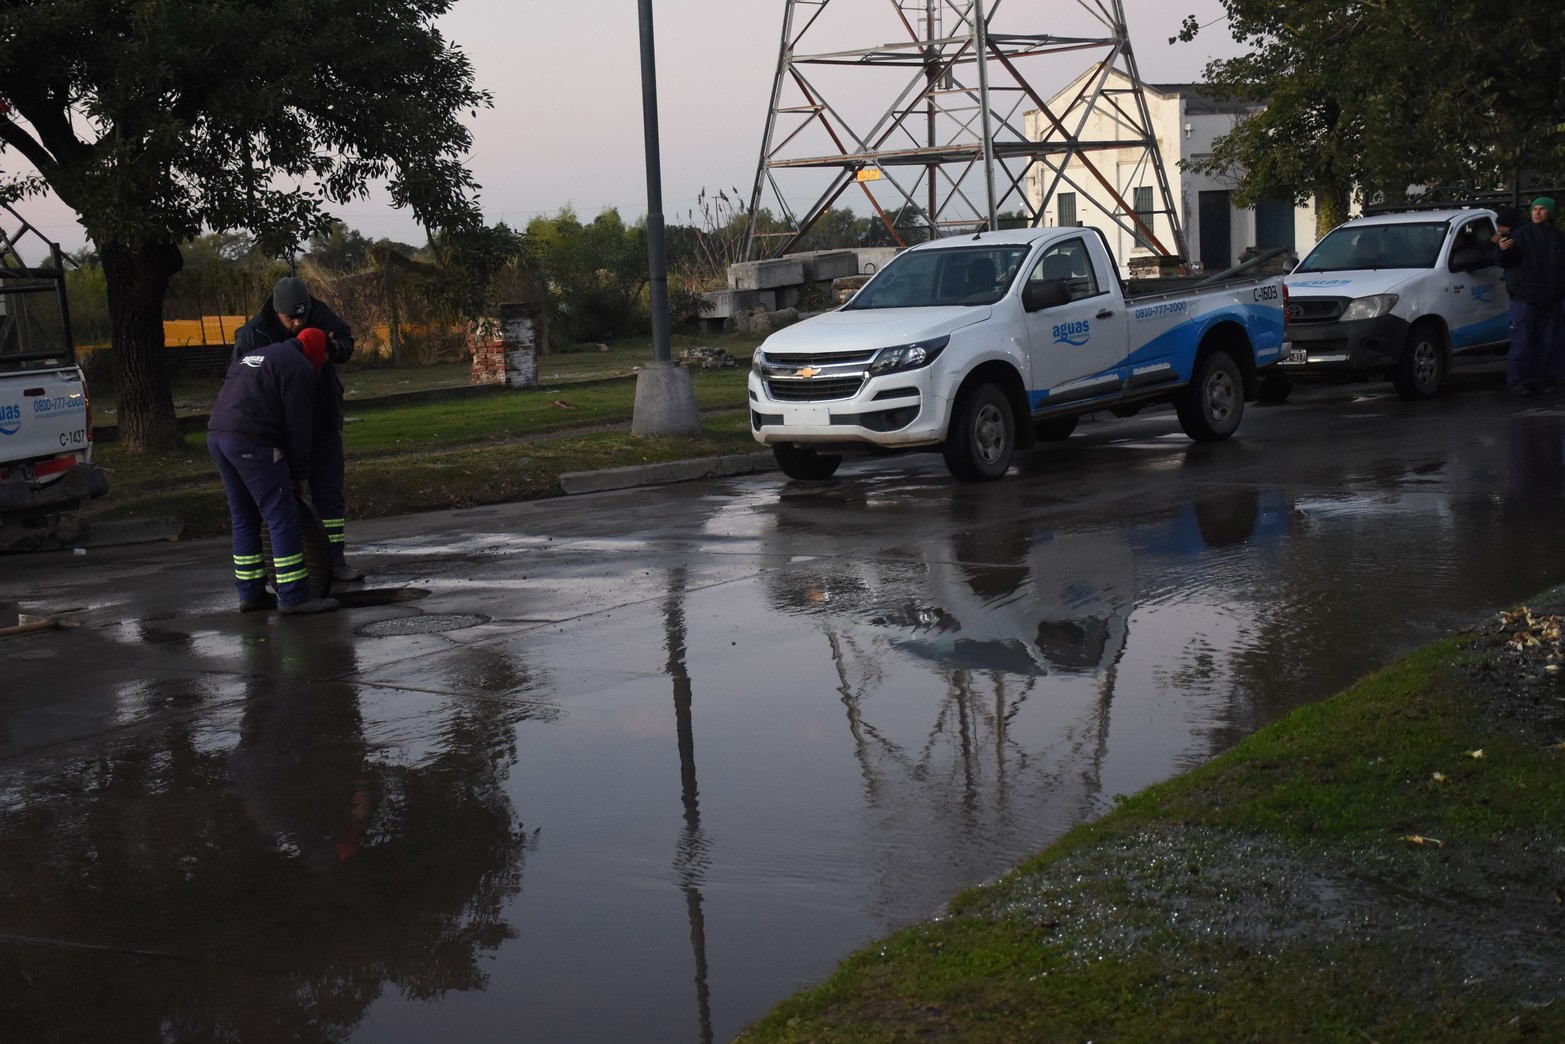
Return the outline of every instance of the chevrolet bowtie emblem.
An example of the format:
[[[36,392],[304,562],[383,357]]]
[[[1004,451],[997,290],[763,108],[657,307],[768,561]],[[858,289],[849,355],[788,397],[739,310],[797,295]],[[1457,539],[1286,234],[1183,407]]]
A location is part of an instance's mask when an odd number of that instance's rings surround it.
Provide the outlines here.
[[[806,367],[796,370],[794,376],[807,379],[815,376],[821,372],[819,369],[811,366]]]

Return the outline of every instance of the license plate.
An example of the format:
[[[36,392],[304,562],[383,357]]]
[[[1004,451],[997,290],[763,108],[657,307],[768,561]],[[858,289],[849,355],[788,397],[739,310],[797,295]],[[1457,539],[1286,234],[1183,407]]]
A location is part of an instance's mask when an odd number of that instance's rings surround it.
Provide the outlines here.
[[[1303,365],[1307,363],[1308,359],[1307,350],[1298,348],[1290,348],[1285,353],[1283,361],[1287,364],[1298,365]]]
[[[788,416],[788,424],[795,426],[825,426],[830,424],[830,415],[827,407],[800,406],[793,409]]]

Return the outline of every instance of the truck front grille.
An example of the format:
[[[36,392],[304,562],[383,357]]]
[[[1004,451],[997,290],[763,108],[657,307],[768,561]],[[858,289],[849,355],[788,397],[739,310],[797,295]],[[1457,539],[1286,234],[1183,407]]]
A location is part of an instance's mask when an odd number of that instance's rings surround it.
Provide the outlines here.
[[[863,375],[806,379],[798,378],[770,378],[766,382],[769,395],[774,401],[807,402],[850,399],[857,394],[863,384]]]
[[[1324,323],[1338,321],[1347,303],[1345,299],[1327,298],[1303,298],[1295,296],[1289,300],[1287,307],[1287,321],[1293,324]]]

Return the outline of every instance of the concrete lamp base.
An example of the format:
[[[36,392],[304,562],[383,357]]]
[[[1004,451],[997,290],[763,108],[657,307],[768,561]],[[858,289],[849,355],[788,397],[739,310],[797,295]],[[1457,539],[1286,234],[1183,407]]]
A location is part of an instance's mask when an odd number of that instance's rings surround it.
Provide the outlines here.
[[[688,369],[679,363],[654,361],[643,366],[638,373],[631,433],[640,436],[695,435],[701,432],[702,424],[695,396],[692,377]]]

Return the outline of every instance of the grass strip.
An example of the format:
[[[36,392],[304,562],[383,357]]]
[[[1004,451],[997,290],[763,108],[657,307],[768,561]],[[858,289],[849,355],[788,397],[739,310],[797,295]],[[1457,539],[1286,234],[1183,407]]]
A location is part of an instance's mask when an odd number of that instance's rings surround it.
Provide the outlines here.
[[[1521,664],[1492,636],[1474,633],[1431,645],[1325,702],[1300,709],[1194,771],[1136,795],[1096,822],[1080,826],[1003,878],[955,897],[947,917],[905,929],[852,955],[821,985],[786,1001],[740,1037],[748,1042],[1155,1040],[1380,1041],[1565,1039],[1565,1004],[1559,1004],[1565,824],[1565,747],[1518,736],[1494,711],[1523,689],[1544,708],[1565,692],[1532,665]]]

